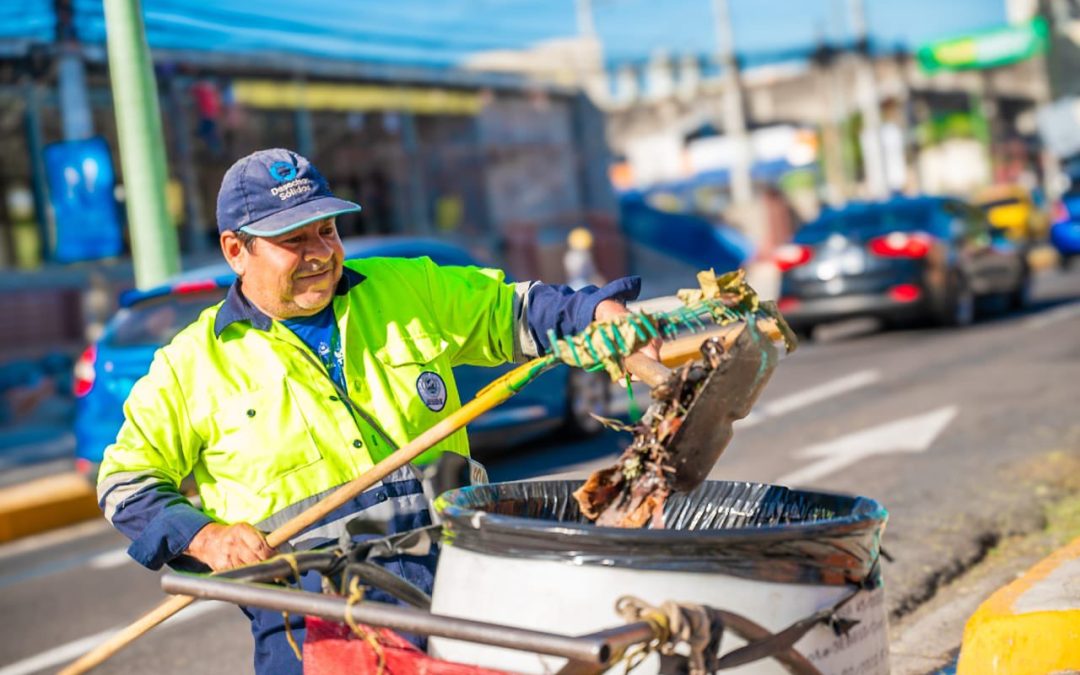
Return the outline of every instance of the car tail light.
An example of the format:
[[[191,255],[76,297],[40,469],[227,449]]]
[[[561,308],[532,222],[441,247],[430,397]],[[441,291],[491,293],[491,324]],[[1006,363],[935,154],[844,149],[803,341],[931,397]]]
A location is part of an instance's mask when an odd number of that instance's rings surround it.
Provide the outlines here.
[[[96,345],[89,345],[76,362],[74,367],[73,392],[76,397],[82,397],[87,395],[93,387],[96,375],[95,371],[96,351]]]
[[[918,286],[911,284],[900,284],[889,289],[888,294],[891,299],[898,302],[902,302],[906,303],[915,301],[919,299],[921,295],[921,290]]]
[[[801,303],[797,298],[789,297],[781,297],[777,302],[777,308],[782,312],[791,311],[798,308]]]
[[[812,249],[807,246],[796,244],[786,244],[777,248],[774,254],[774,260],[781,272],[787,271],[794,268],[809,262],[812,256]]]
[[[217,283],[212,280],[203,281],[187,282],[176,284],[172,289],[173,293],[182,294],[193,293],[213,290],[217,288]]]
[[[928,254],[934,242],[933,238],[923,233],[893,232],[889,234],[871,239],[867,245],[870,252],[881,257],[894,258],[922,258]]]
[[[1063,201],[1059,201],[1054,204],[1052,211],[1052,222],[1055,223],[1065,222],[1069,220],[1070,216],[1069,212]]]
[[[77,458],[75,461],[75,469],[78,474],[85,477],[90,477],[94,470],[94,463],[87,459],[83,458]]]

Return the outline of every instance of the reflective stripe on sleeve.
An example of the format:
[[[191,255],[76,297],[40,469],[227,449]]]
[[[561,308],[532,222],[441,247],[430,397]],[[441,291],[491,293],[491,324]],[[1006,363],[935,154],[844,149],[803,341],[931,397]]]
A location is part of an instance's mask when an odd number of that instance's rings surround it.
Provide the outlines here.
[[[528,322],[528,309],[530,301],[530,293],[533,287],[539,282],[532,281],[530,282],[520,282],[514,285],[514,298],[513,302],[514,326],[513,358],[515,362],[523,362],[539,356],[539,347]]]

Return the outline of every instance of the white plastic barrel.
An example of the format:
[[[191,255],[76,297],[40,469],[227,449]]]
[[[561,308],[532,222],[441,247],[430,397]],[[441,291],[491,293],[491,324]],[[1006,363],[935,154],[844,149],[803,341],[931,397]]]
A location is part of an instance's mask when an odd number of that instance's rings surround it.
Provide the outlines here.
[[[794,647],[824,674],[869,675],[888,673],[888,643],[884,594],[876,564],[886,511],[871,500],[750,483],[708,482],[690,495],[674,495],[665,510],[669,530],[626,530],[595,527],[583,522],[570,494],[579,484],[564,481],[501,484],[466,488],[445,494],[436,504],[450,537],[440,556],[433,597],[434,613],[571,635],[586,634],[623,624],[614,609],[618,597],[631,594],[657,606],[667,600],[708,605],[740,614],[775,633],[861,589],[836,615],[859,622],[841,637],[826,625],[815,626]],[[524,673],[555,673],[565,662],[559,658],[432,637],[429,650],[438,658]],[[742,674],[787,674],[776,659],[765,659],[723,672]],[[721,654],[745,644],[728,630],[721,643]],[[659,659],[654,655],[633,673],[658,673]],[[608,672],[624,672],[620,665]]]

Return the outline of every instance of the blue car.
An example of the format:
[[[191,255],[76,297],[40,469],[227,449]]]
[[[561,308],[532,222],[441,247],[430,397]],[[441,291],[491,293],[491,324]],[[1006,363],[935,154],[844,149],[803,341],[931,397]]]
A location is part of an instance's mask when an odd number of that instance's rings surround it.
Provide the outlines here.
[[[74,367],[74,392],[77,398],[75,425],[77,471],[93,479],[107,446],[113,442],[123,422],[123,404],[135,382],[148,371],[155,351],[164,345],[208,307],[222,300],[236,275],[223,263],[179,274],[169,284],[147,291],[129,291],[120,297],[120,308],[108,323],[100,339],[86,349]],[[481,416],[468,427],[473,452],[479,457],[561,427],[577,435],[592,435],[602,430],[602,425],[589,414],[609,415],[610,392],[605,373],[587,373],[578,369],[556,368],[544,374],[504,404]],[[439,265],[475,265],[480,264],[462,249],[442,241],[402,237],[371,237],[344,240],[346,259],[366,257],[429,257]],[[490,382],[513,367],[508,365],[495,368],[463,366],[454,369],[463,403]]]
[[[1080,256],[1080,190],[1071,190],[1062,197],[1059,208],[1055,214],[1055,221],[1050,228],[1050,241],[1059,253],[1062,268],[1067,268],[1072,258]]]

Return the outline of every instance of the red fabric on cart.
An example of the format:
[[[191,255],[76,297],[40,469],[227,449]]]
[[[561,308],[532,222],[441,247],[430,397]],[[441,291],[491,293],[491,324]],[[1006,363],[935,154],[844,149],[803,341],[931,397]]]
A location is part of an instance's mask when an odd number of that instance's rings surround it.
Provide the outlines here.
[[[303,648],[303,670],[305,675],[354,675],[360,673],[377,673],[378,656],[370,644],[355,634],[349,626],[308,615],[305,619],[307,632]],[[510,675],[506,672],[434,659],[418,649],[392,630],[361,625],[362,629],[376,633],[385,661],[384,675]]]

